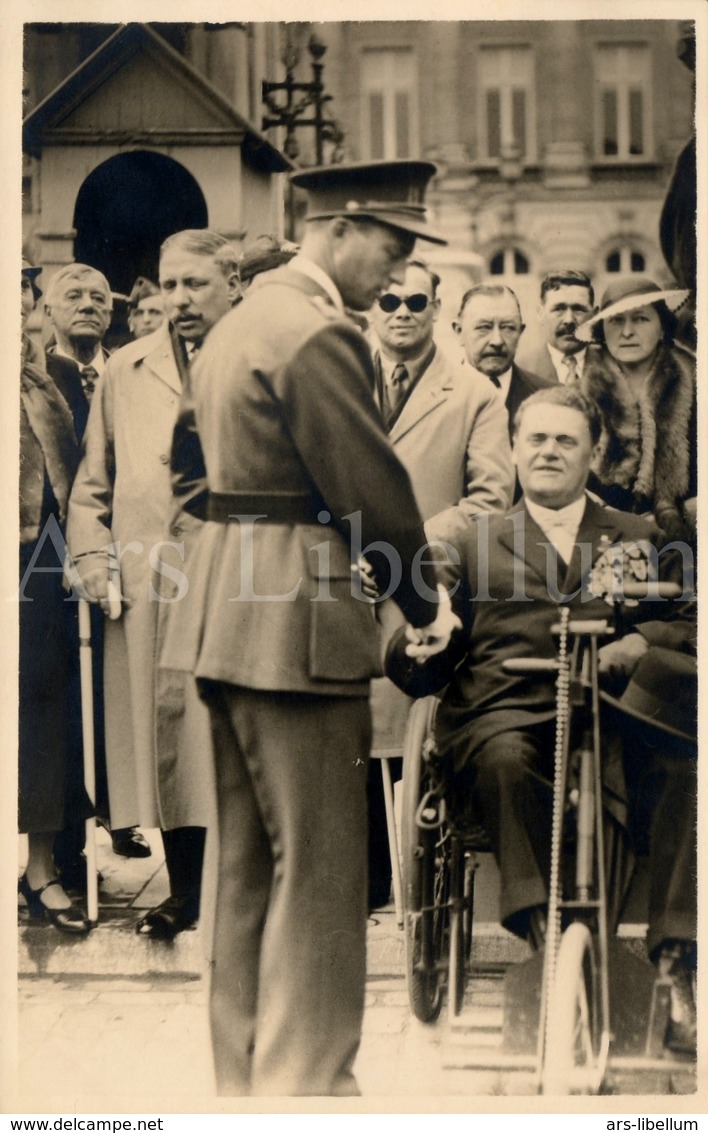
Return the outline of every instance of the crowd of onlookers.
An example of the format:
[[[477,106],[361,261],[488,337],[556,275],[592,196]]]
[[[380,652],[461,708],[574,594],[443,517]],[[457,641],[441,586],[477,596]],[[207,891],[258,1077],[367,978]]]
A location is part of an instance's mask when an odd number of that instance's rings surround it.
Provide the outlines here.
[[[44,347],[23,333],[21,382],[20,831],[28,835],[28,860],[18,888],[31,915],[49,920],[60,931],[81,935],[91,928],[80,901],[86,885],[83,820],[94,812],[110,832],[115,853],[139,858],[152,852],[140,828],[161,830],[170,886],[169,899],[139,918],[137,932],[168,940],[199,918],[205,840],[217,814],[208,713],[189,674],[158,665],[173,606],[188,593],[192,553],[207,515],[208,485],[194,411],[191,368],[214,324],[242,300],[251,282],[293,259],[296,247],[264,236],[240,254],[223,236],[205,229],[176,233],[161,248],[159,285],[140,277],[130,295],[128,323],[133,339],[109,355],[103,345],[113,312],[109,282],[90,265],[72,264],[56,271],[42,296],[40,268],[22,260],[22,324],[41,300],[48,334]],[[463,357],[447,359],[435,342],[441,280],[423,259],[413,257],[402,276],[355,323],[372,349],[375,403],[390,444],[408,473],[421,517],[427,523],[452,509],[458,522],[506,512],[523,494],[514,439],[521,405],[538,391],[566,387],[592,402],[599,421],[586,488],[595,502],[652,519],[664,538],[695,548],[697,475],[695,355],[677,339],[677,316],[689,293],[638,275],[617,277],[597,299],[589,276],[573,268],[552,272],[542,279],[537,316],[546,341],[529,370],[514,360],[525,327],[519,302],[511,287],[497,281],[476,282],[460,298],[454,325]],[[97,795],[90,801],[83,786],[77,597],[91,602]],[[383,797],[377,764],[371,761],[367,787],[369,815],[369,909],[388,903],[392,878]],[[390,757],[400,752],[410,699],[385,677],[372,682],[373,752]],[[523,936],[539,931],[524,922]]]

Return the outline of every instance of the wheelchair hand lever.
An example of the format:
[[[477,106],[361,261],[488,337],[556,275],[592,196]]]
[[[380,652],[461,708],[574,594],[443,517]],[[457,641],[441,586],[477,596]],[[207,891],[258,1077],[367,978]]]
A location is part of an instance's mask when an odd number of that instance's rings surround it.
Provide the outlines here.
[[[557,672],[559,669],[559,663],[556,659],[534,658],[510,658],[503,661],[502,666],[504,671],[510,673],[544,673]]]

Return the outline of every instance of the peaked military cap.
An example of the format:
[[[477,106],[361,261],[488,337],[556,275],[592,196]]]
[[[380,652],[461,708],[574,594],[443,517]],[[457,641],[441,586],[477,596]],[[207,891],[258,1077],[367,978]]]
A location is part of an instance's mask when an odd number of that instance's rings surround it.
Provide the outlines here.
[[[446,244],[447,240],[432,228],[428,221],[424,200],[427,185],[438,169],[433,163],[419,160],[399,160],[322,166],[299,171],[291,176],[290,183],[307,191],[308,203],[307,220],[328,219],[340,216],[356,217],[373,221],[411,234],[437,244]]]

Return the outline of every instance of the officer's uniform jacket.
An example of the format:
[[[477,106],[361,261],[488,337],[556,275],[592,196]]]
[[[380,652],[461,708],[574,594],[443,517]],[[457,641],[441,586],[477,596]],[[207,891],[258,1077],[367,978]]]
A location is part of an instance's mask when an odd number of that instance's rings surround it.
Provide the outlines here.
[[[401,565],[397,597],[407,618],[419,626],[435,619],[433,568],[423,566],[417,590],[412,578],[412,563],[425,537],[408,476],[389,445],[375,404],[373,363],[366,340],[314,280],[288,266],[269,274],[211,331],[193,371],[196,417],[211,495],[228,510],[252,517],[247,523],[207,520],[192,564],[190,601],[171,618],[162,664],[194,671],[201,681],[217,681],[256,689],[365,697],[370,677],[381,672],[378,639],[371,606],[353,597],[351,564],[359,551],[378,541],[395,549]],[[381,585],[388,585],[385,553],[371,546],[367,552]],[[351,539],[359,524],[362,537]]]

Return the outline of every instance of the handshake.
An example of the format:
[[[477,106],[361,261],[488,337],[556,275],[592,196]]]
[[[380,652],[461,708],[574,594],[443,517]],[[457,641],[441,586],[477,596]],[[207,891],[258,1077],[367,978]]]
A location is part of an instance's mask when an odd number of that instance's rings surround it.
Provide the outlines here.
[[[423,664],[430,657],[446,649],[453,631],[462,627],[460,619],[452,610],[450,599],[445,588],[438,584],[440,603],[436,620],[425,627],[416,628],[407,623],[405,631],[408,642],[405,653],[419,664]]]
[[[405,635],[407,639],[406,654],[422,665],[430,657],[445,650],[454,630],[461,628],[462,624],[458,616],[453,613],[448,593],[442,585],[438,583],[439,607],[435,621],[424,627],[415,627],[406,622],[398,607],[392,599],[386,599],[378,609],[377,616],[383,632],[384,638],[387,642],[396,630],[405,624]],[[370,564],[361,556],[358,561],[352,568],[352,572],[357,575],[364,597],[374,604],[378,600],[379,594]]]

